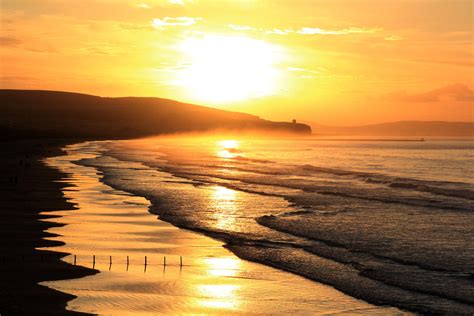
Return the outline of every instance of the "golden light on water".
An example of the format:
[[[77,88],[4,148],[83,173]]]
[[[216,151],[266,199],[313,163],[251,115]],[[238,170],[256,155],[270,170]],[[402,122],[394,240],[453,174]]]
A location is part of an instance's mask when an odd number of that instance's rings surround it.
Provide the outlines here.
[[[204,259],[204,264],[208,274],[214,276],[234,276],[238,273],[241,263],[240,259],[235,258],[231,257],[218,257],[214,258],[208,258]]]
[[[222,309],[234,309],[240,304],[241,298],[238,293],[242,286],[238,284],[219,283],[214,284],[201,284],[197,286],[197,290],[202,298],[199,301],[199,305],[209,308]],[[221,278],[222,277],[232,277],[237,275],[239,271],[241,263],[240,259],[233,257],[214,257],[212,258],[206,258],[203,260],[204,266],[209,276]]]
[[[237,191],[220,186],[214,186],[211,195],[210,206],[214,211],[213,216],[217,222],[215,224],[217,228],[222,229],[235,229],[235,215],[238,209],[237,203],[238,201],[239,192]]]
[[[234,158],[238,155],[236,153],[240,144],[237,140],[222,140],[217,142],[217,156],[221,158],[225,158],[229,159]]]
[[[200,300],[200,304],[205,307],[220,309],[231,309],[236,308],[240,301],[237,298],[236,291],[239,287],[238,285],[230,284],[210,284],[208,285],[200,285],[198,288],[199,292],[206,298]]]
[[[270,95],[277,89],[277,80],[280,74],[275,65],[282,57],[282,53],[278,46],[270,44],[264,41],[252,39],[248,37],[242,36],[207,35],[199,38],[195,37],[187,39],[180,44],[180,49],[186,57],[188,66],[179,73],[178,84],[198,99],[208,102],[229,102]]]
[[[238,147],[239,146],[239,142],[236,140],[223,140],[218,142],[219,145],[224,148],[232,148],[234,149]]]

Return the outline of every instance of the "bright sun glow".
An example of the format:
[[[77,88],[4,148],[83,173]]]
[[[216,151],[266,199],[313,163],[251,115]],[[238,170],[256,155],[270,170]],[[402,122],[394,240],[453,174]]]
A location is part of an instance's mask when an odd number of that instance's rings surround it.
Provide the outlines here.
[[[218,142],[218,146],[219,145],[223,148],[230,148],[234,149],[238,147],[238,142],[237,140],[233,140],[229,139],[230,140],[222,140]]]
[[[241,263],[239,259],[228,257],[224,257],[220,258],[205,258],[203,261],[208,274],[214,276],[220,276],[218,277],[226,276],[228,277],[237,275],[239,271]]]
[[[237,157],[236,151],[237,152],[239,146],[239,142],[236,140],[222,140],[217,142],[217,156],[221,158],[231,159]]]
[[[240,36],[227,36],[209,35],[204,37],[187,39],[180,45],[180,49],[187,57],[188,66],[179,74],[178,83],[191,93],[195,97],[206,102],[229,102],[264,96],[273,94],[277,87],[277,80],[280,72],[275,68],[276,63],[283,57],[280,47],[262,41]]]

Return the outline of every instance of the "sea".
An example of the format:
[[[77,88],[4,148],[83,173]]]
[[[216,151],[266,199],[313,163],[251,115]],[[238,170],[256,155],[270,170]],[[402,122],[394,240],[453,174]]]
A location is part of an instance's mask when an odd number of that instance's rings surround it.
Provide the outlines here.
[[[87,153],[93,151],[99,154],[75,162],[81,165],[95,168],[104,183],[114,188],[145,198],[151,202],[149,211],[160,219],[181,228],[201,233],[224,242],[225,247],[241,258],[290,272],[333,287],[349,295],[377,305],[395,306],[407,310],[425,313],[439,313],[474,314],[474,141],[454,139],[342,139],[310,137],[293,138],[277,137],[198,135],[180,135],[132,140],[88,142],[76,147],[76,151]]]

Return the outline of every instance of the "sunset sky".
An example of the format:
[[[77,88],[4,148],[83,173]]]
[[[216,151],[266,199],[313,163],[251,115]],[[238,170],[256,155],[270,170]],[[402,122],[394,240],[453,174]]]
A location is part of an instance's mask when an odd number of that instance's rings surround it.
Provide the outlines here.
[[[155,96],[255,114],[267,119],[288,121],[294,119],[332,125],[348,125],[403,120],[429,120],[472,121],[474,97],[473,56],[473,2],[469,0],[324,0],[80,0],[1,0],[0,88],[61,90],[87,93],[104,96]]]

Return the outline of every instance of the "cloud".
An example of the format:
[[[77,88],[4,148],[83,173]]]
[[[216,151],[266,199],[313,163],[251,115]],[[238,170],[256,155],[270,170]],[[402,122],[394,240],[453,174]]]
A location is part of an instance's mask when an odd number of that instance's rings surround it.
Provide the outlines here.
[[[474,90],[466,85],[458,83],[452,84],[436,89],[431,90],[426,92],[410,94],[404,91],[394,92],[389,94],[384,97],[392,101],[403,102],[417,102],[421,103],[432,102],[436,102],[448,99],[460,102],[474,102]]]
[[[474,67],[474,63],[471,58],[461,59],[457,58],[459,59],[454,60],[450,60],[430,59],[415,59],[415,61],[420,62],[427,63],[431,63],[445,65],[450,65],[468,67]]]
[[[279,29],[274,29],[266,31],[267,34],[285,35],[287,35],[291,33],[294,33],[294,30],[290,29],[283,30]]]
[[[117,25],[122,29],[131,31],[144,30],[151,30],[154,28],[149,24],[145,24],[127,23],[121,23]]]
[[[190,26],[198,23],[196,22],[203,19],[199,17],[200,18],[187,17],[183,16],[185,17],[178,17],[174,18],[172,17],[156,18],[151,21],[153,27],[159,29],[161,29],[170,26]]]
[[[141,4],[137,4],[136,7],[143,9],[150,9],[151,7],[149,4],[145,3],[139,3]]]
[[[255,27],[247,26],[244,25],[228,24],[228,27],[234,30],[239,31],[247,31],[258,30]]]
[[[169,0],[167,1],[171,4],[184,6],[186,3],[187,2],[191,2],[191,0]]]
[[[336,30],[329,30],[318,28],[308,27],[304,27],[300,29],[295,33],[306,35],[343,35],[352,34],[369,33],[373,33],[377,32],[381,30],[380,28],[366,28],[352,27],[344,29]]]
[[[0,75],[0,81],[3,82],[7,82],[24,81],[30,81],[36,79],[38,79],[37,78],[26,76],[6,76]]]
[[[239,31],[258,31],[266,33],[264,34],[286,35],[290,34],[309,35],[337,35],[360,34],[371,34],[384,30],[380,28],[370,28],[352,27],[341,29],[326,29],[315,27],[302,27],[298,29],[289,28],[281,29],[277,28],[271,29],[266,29],[243,25],[233,24],[228,24],[228,27],[234,30]],[[385,38],[385,40],[390,40],[394,41],[403,39],[399,36],[390,36]]]
[[[288,71],[296,73],[300,79],[313,79],[318,77],[318,76],[322,72],[309,69],[297,67],[288,67],[287,69]]]
[[[167,72],[172,73],[182,71],[183,69],[187,69],[187,68],[192,65],[188,63],[170,64],[166,63],[161,63],[160,66],[153,68],[153,71],[160,72]]]
[[[22,41],[18,39],[13,37],[1,36],[0,37],[0,45],[3,46],[8,46],[13,47],[17,46],[22,43]]]
[[[267,34],[286,35],[290,34],[311,35],[338,35],[359,34],[370,34],[378,32],[382,30],[381,28],[366,28],[352,27],[343,29],[335,30],[324,29],[316,27],[302,27],[296,30],[291,28],[283,29],[274,29],[265,31]]]
[[[388,36],[384,38],[384,40],[391,41],[399,41],[404,39],[403,37],[395,35],[390,35],[392,36]]]
[[[303,73],[316,74],[320,74],[326,72],[325,68],[319,67],[315,70],[316,69],[310,69],[298,67],[288,67],[287,70],[291,72]]]

